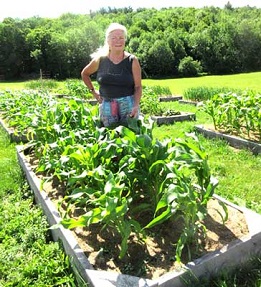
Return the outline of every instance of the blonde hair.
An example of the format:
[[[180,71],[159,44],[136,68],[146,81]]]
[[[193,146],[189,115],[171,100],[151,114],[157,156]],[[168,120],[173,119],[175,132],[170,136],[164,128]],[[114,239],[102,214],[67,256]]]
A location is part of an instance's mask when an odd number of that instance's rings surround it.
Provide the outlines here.
[[[127,30],[125,26],[118,23],[111,23],[107,29],[105,34],[105,38],[104,45],[98,48],[95,52],[90,55],[92,59],[95,58],[99,58],[103,56],[107,56],[109,54],[109,50],[108,39],[111,32],[116,30],[120,30],[124,32],[125,40],[127,39]]]

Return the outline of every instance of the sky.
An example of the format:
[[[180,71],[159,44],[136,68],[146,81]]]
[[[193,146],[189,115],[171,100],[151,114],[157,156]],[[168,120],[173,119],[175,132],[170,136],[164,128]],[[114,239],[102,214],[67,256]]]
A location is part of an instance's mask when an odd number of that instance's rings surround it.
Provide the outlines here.
[[[8,17],[24,19],[36,16],[47,18],[57,18],[65,13],[82,14],[87,14],[91,11],[96,11],[104,7],[118,8],[131,7],[134,9],[141,8],[154,8],[159,9],[164,7],[168,8],[171,7],[190,7],[201,8],[207,6],[223,7],[227,4],[228,0],[180,0],[182,1],[174,0],[131,0],[78,0],[0,0],[0,21]],[[230,2],[233,8],[247,6],[261,8],[261,0],[230,0]]]

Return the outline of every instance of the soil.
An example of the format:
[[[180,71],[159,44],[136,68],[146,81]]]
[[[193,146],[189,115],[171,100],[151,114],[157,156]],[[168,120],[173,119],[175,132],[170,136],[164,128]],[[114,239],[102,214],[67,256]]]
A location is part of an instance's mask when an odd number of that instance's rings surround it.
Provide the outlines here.
[[[134,235],[129,238],[129,247],[128,252],[123,260],[118,260],[119,250],[120,238],[113,230],[107,229],[103,229],[98,224],[94,225],[89,228],[76,228],[73,233],[81,248],[90,262],[96,270],[115,271],[123,274],[127,274],[150,279],[154,279],[170,271],[178,270],[181,266],[175,262],[175,244],[182,229],[182,222],[170,220],[153,229],[148,236],[145,243],[138,240]],[[241,238],[248,234],[248,229],[244,214],[238,210],[228,206],[228,219],[224,224],[220,215],[225,213],[217,200],[213,199],[208,202],[208,214],[203,223],[206,227],[206,237],[197,236],[197,244],[190,245],[190,254],[187,248],[184,248],[182,258],[182,264],[185,264],[210,252],[215,251],[234,240]],[[44,189],[52,201],[56,204],[61,200],[64,193],[64,186],[54,181],[44,185]],[[33,155],[29,154],[26,159],[31,163],[32,170],[38,165]],[[206,126],[209,128],[214,130],[213,126]],[[39,173],[38,177],[42,177]]]
[[[239,138],[257,143],[261,143],[261,141],[260,134],[257,132],[252,132],[252,131],[248,134],[246,130],[242,128],[239,134],[236,130],[233,130],[229,131],[222,129],[215,129],[214,125],[212,124],[207,124],[209,125],[204,125],[204,127],[212,131],[213,131],[225,134],[232,136],[238,137]]]
[[[101,231],[101,226],[96,226],[89,228],[78,228],[74,230],[74,234],[80,246],[84,251],[88,259],[93,266],[97,270],[115,271],[120,273],[143,277],[150,279],[154,279],[170,271],[179,270],[180,266],[175,260],[175,245],[182,229],[182,222],[174,220],[171,220],[152,230],[146,240],[146,244],[142,244],[133,236],[129,241],[129,247],[127,256],[122,260],[118,260],[119,248],[119,239],[112,231],[106,230]],[[225,245],[236,239],[241,238],[248,233],[248,230],[244,215],[239,211],[232,208],[228,208],[229,216],[224,225],[219,212],[224,213],[217,200],[211,199],[208,205],[208,215],[204,222],[207,229],[207,233],[205,238],[198,237],[198,246],[192,243],[189,247],[190,251],[184,247],[182,259],[182,263],[185,264],[210,252],[220,249]],[[191,258],[189,258],[189,252],[191,252]]]
[[[150,279],[154,279],[170,271],[178,270],[182,266],[175,261],[175,245],[183,227],[183,222],[180,220],[169,220],[164,223],[153,228],[149,233],[145,242],[140,241],[135,235],[130,236],[128,246],[128,253],[121,261],[118,257],[120,249],[120,238],[116,232],[112,228],[102,229],[101,225],[95,224],[87,228],[77,228],[72,231],[79,245],[84,252],[89,261],[93,266],[95,270],[111,271]],[[224,210],[216,199],[211,199],[208,203],[208,214],[203,223],[206,227],[206,236],[202,238],[202,234],[196,235],[196,243],[190,244],[189,249],[184,247],[182,257],[182,265],[201,257],[209,252],[216,251],[232,241],[243,237],[248,234],[248,229],[244,214],[240,211],[227,205],[228,213],[228,219],[224,224],[222,218],[226,217]],[[44,184],[44,190],[56,205],[63,198],[64,190],[64,186],[55,181]],[[37,165],[29,155],[28,160],[32,163],[32,167]],[[65,211],[61,208],[60,212]]]
[[[96,270],[115,271],[120,273],[127,274],[150,279],[154,279],[170,271],[178,270],[179,266],[175,260],[175,245],[183,227],[183,223],[179,220],[169,220],[150,231],[145,242],[138,240],[134,235],[129,238],[128,252],[123,260],[118,260],[120,239],[118,235],[111,229],[102,229],[99,223],[88,228],[76,228],[73,233],[79,244],[90,262]],[[208,204],[208,214],[203,223],[206,227],[206,236],[197,235],[196,240],[197,244],[191,244],[189,249],[184,248],[182,258],[182,263],[185,264],[208,253],[219,249],[234,240],[240,238],[248,234],[247,224],[243,212],[228,206],[228,220],[224,223],[220,214],[225,214],[217,200],[211,199]],[[58,203],[64,193],[64,186],[54,181],[44,185],[44,189],[50,198],[54,203]],[[37,165],[33,157],[28,154],[28,161],[32,164],[32,168]],[[250,140],[259,141],[253,133]]]

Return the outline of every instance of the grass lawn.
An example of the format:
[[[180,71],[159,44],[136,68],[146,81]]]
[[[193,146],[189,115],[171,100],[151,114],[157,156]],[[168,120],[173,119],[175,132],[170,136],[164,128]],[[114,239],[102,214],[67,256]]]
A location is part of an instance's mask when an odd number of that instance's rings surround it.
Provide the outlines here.
[[[243,90],[248,89],[256,91],[261,92],[261,72],[254,73],[248,73],[232,75],[216,76],[206,76],[191,78],[164,79],[162,80],[146,79],[142,80],[144,85],[156,85],[165,86],[169,87],[173,95],[183,95],[186,90],[193,87],[225,87],[237,89],[241,89]]]
[[[261,72],[256,72],[254,73],[245,73],[233,75],[215,76],[206,76],[191,78],[185,78],[163,79],[143,79],[142,84],[150,86],[151,85],[155,86],[156,85],[169,87],[173,95],[183,95],[186,90],[193,87],[225,87],[237,89],[250,89],[256,91],[261,92]],[[0,82],[0,89],[8,89],[15,90],[24,89],[26,85],[27,81],[21,81],[17,82]],[[58,82],[60,88],[64,87],[64,82]]]
[[[69,259],[61,247],[57,242],[53,242],[48,229],[48,223],[40,208],[34,204],[33,194],[24,178],[17,160],[15,146],[14,144],[10,144],[9,139],[1,127],[0,129],[0,227],[0,286],[21,286],[69,286],[73,287],[86,285],[79,285],[80,279],[73,273]]]

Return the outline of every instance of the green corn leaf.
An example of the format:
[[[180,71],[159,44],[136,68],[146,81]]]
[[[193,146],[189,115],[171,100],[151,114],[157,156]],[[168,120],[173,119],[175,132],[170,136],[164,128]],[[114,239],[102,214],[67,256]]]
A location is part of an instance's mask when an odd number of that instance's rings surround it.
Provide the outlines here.
[[[168,219],[172,216],[172,214],[170,206],[168,206],[167,209],[158,216],[148,223],[144,228],[144,229],[147,228],[151,228],[159,224],[160,224]]]

